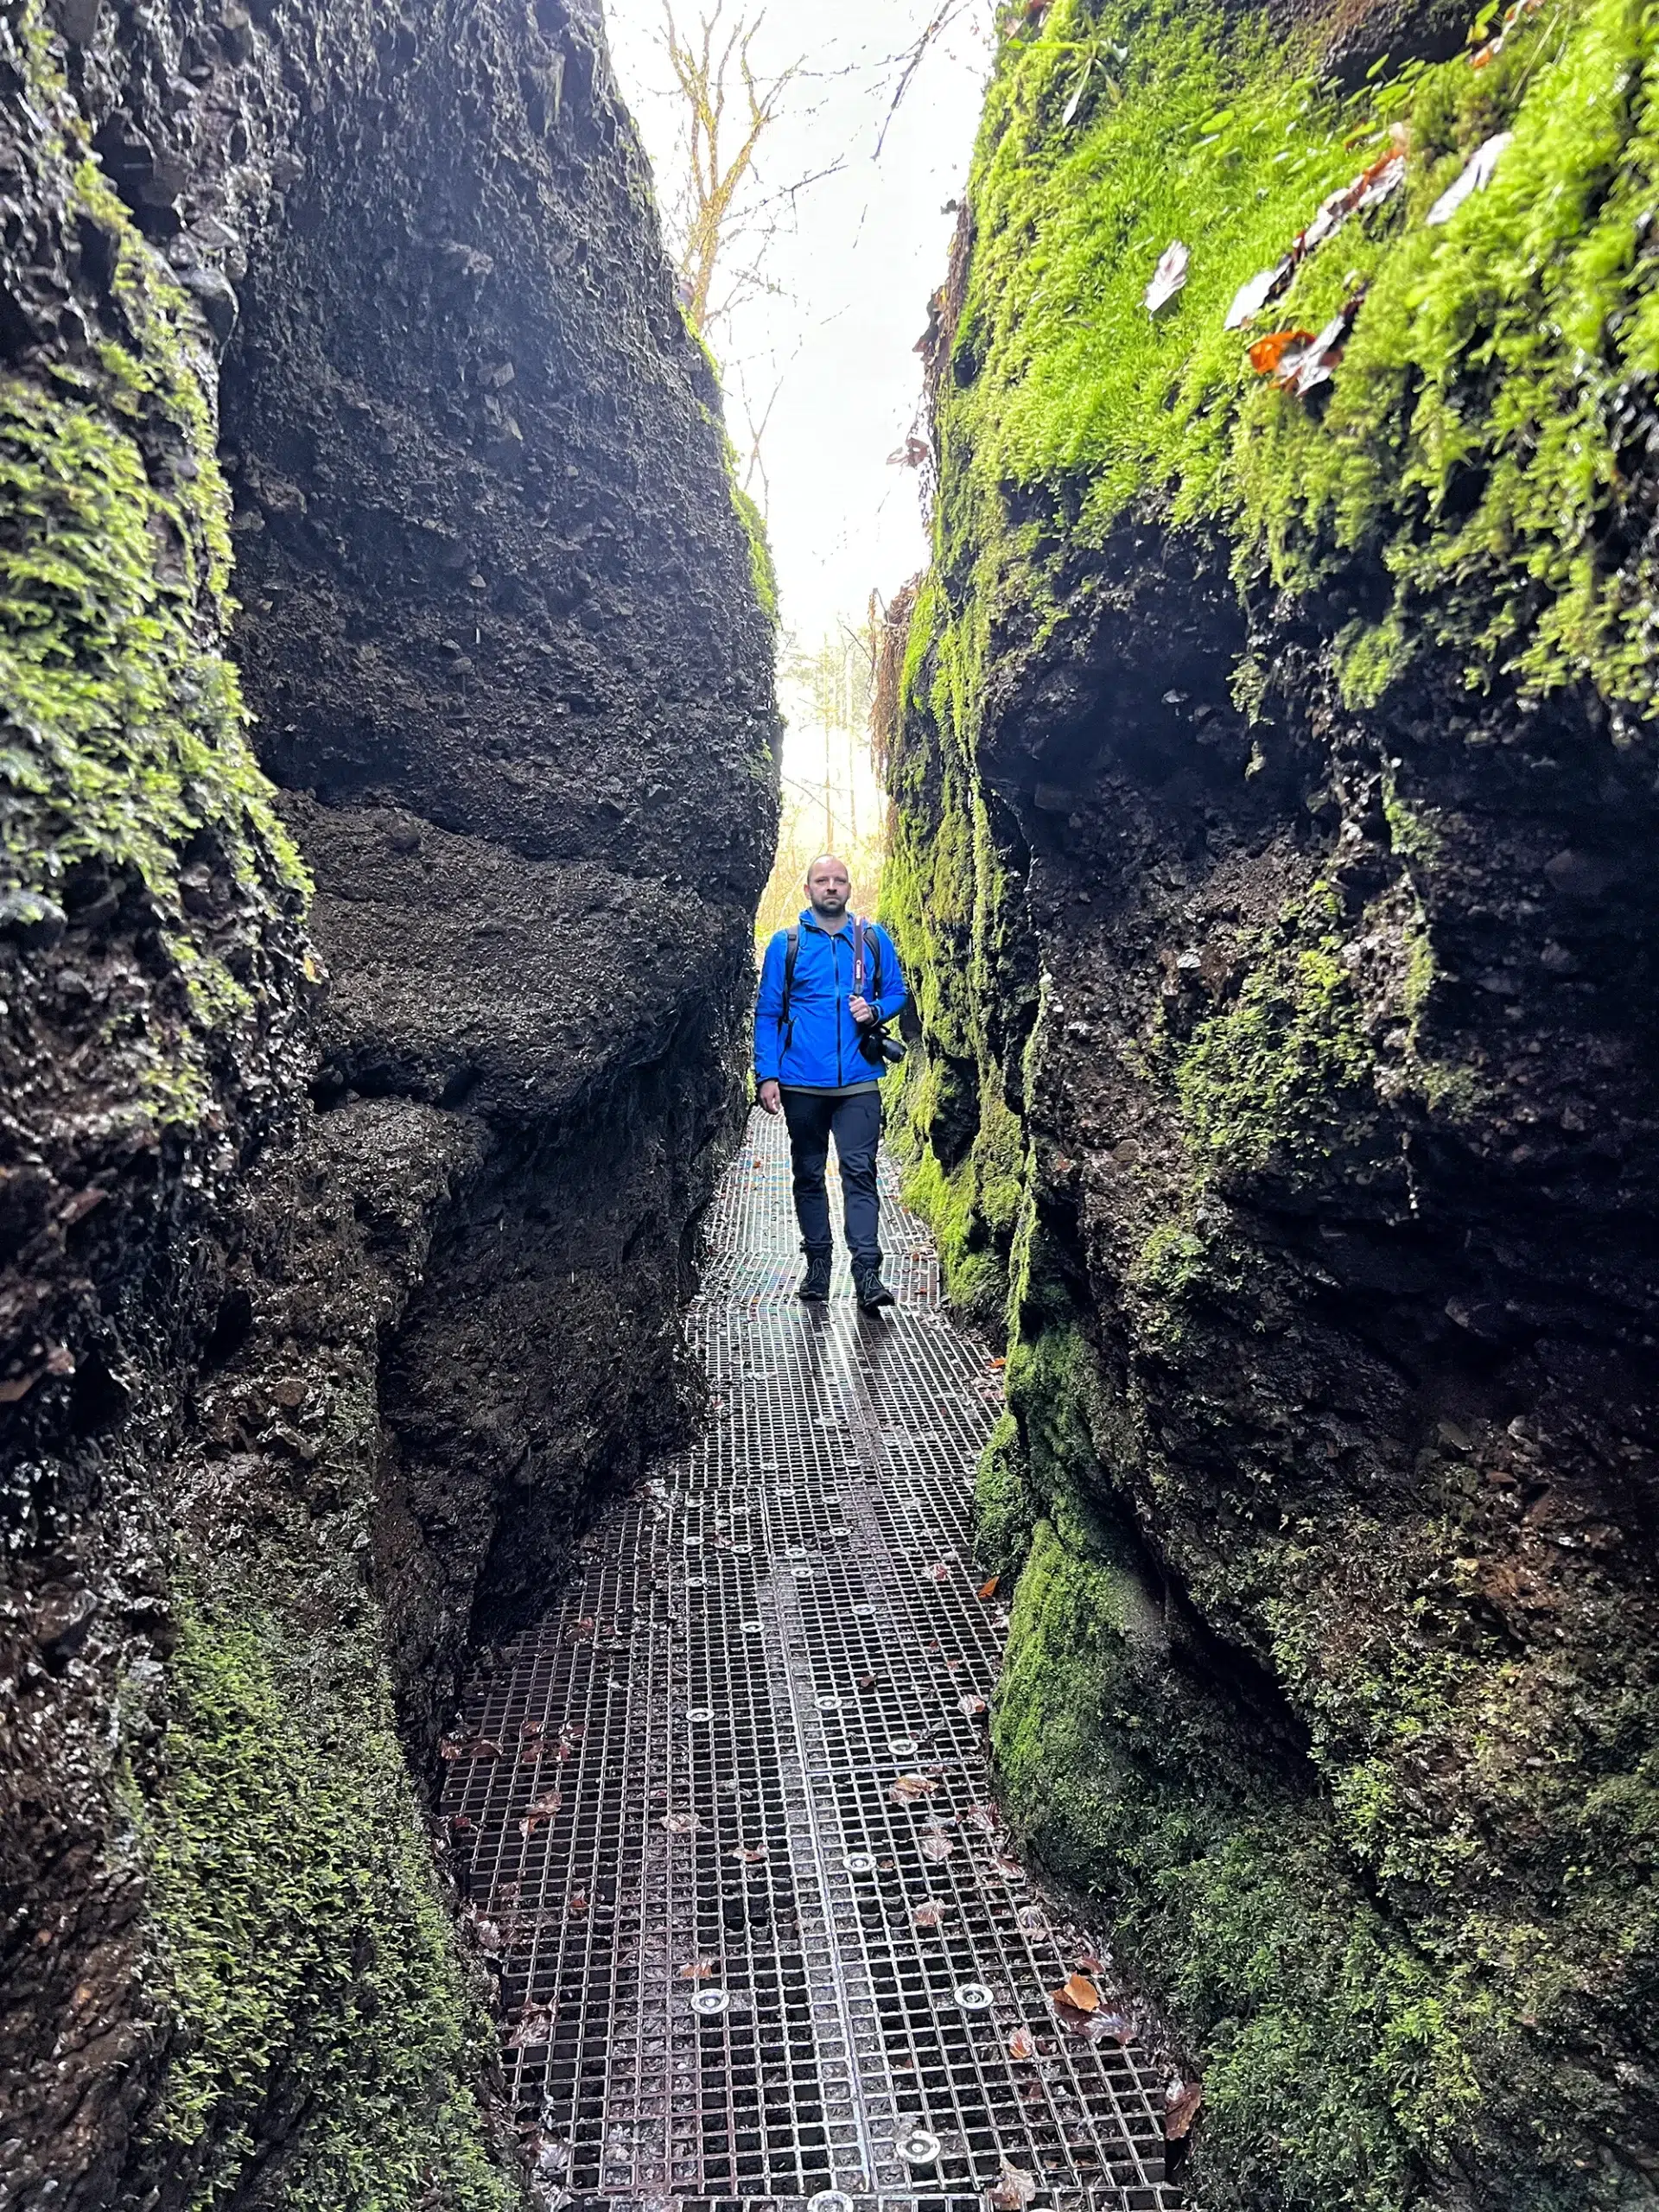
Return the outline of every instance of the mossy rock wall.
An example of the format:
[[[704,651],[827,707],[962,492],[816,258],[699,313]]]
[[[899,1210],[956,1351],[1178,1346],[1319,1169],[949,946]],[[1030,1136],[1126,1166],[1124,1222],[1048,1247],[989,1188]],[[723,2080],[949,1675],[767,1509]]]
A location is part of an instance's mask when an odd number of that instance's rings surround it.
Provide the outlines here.
[[[467,1837],[430,1832],[430,1786],[461,1660],[546,1589],[594,1494],[672,1433],[683,1402],[677,1319],[696,1231],[735,1111],[749,927],[774,818],[769,627],[753,528],[729,494],[716,391],[674,304],[639,149],[588,10],[517,5],[175,7],[61,0],[9,10],[0,28],[0,791],[6,872],[0,887],[0,1438],[6,1554],[0,1629],[0,2199],[20,2207],[504,2208],[524,2195],[488,2019],[500,1932],[467,1912]]]
[[[1052,1865],[1109,1902],[1122,1957],[1205,2084],[1191,2152],[1194,2191],[1214,2208],[1615,2207],[1655,2202],[1656,1402],[1656,727],[1645,638],[1654,620],[1653,264],[1646,247],[1659,31],[1649,11],[1592,0],[1447,17],[1300,18],[1061,0],[1006,20],[950,270],[929,334],[938,482],[933,559],[892,645],[891,780],[899,821],[886,905],[923,987],[924,1037],[894,1120],[958,1299],[1004,1335],[1010,1409],[980,1472],[985,1563],[1019,1578],[995,1733],[1006,1801]],[[1399,154],[1403,181],[1306,253],[1253,324],[1223,328],[1238,289],[1281,259],[1325,199]],[[1245,347],[1277,330],[1317,334],[1348,308],[1332,376],[1298,393],[1252,366]],[[1426,219],[1477,149],[1505,134],[1488,182],[1443,222]],[[1190,249],[1186,286],[1155,316],[1142,294],[1173,240]]]

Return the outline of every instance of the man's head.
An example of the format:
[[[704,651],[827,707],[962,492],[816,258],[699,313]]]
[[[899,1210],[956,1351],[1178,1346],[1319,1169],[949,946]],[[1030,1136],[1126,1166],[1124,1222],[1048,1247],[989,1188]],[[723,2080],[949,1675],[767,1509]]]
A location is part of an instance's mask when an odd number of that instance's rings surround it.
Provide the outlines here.
[[[822,855],[813,861],[806,872],[805,888],[809,902],[815,913],[833,920],[845,913],[850,895],[850,875],[844,863],[831,855]]]

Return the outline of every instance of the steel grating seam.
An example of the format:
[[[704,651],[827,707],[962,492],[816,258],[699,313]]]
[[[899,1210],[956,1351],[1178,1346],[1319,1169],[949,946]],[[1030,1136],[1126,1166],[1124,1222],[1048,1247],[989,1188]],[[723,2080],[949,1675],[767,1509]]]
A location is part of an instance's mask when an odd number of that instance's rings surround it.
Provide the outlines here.
[[[711,1382],[711,1417],[699,1441],[601,1515],[569,1587],[468,1689],[442,1802],[486,1947],[498,1953],[508,2081],[548,2203],[708,2212],[789,2207],[840,2191],[861,2212],[982,2212],[1005,2159],[1036,2178],[1038,2212],[1169,2212],[1183,2200],[1165,2177],[1161,2077],[1135,2050],[1060,2034],[1048,1993],[1073,1969],[1079,1940],[1012,1857],[991,1812],[985,1720],[1005,1623],[978,1593],[969,1548],[970,1473],[1001,1402],[986,1354],[943,1314],[933,1249],[883,1161],[883,1237],[900,1305],[874,1321],[858,1317],[841,1259],[829,1308],[802,1307],[783,1131],[757,1114],[710,1214],[709,1264],[687,1327]],[[1016,2059],[1009,2042],[1022,2029],[1037,2053]]]

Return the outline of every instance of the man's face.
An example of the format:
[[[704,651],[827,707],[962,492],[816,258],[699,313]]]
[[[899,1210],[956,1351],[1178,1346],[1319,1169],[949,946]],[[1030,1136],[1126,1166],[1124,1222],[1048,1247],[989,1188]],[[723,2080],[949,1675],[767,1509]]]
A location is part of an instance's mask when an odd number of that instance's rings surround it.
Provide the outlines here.
[[[844,912],[850,895],[850,880],[847,870],[838,862],[823,861],[814,864],[808,875],[806,887],[810,903],[816,912],[831,918]]]

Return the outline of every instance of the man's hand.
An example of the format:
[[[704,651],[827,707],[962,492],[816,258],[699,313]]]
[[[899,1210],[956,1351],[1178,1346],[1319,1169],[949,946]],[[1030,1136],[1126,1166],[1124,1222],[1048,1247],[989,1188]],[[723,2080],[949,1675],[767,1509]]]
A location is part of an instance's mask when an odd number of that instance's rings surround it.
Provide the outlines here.
[[[849,1001],[849,1009],[855,1022],[862,1027],[874,1022],[879,1018],[875,1008],[861,995],[854,995]]]
[[[776,1080],[769,1079],[760,1084],[757,1095],[760,1105],[770,1115],[776,1116],[781,1111],[781,1097],[779,1085]]]

